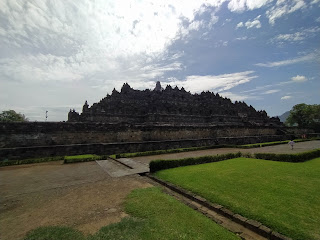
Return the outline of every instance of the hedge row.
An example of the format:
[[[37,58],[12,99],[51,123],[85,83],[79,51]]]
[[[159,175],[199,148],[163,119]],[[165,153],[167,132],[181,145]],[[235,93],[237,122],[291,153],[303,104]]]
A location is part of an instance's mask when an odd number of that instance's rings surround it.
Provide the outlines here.
[[[320,149],[316,149],[314,150],[301,153],[291,154],[283,154],[263,153],[258,153],[254,154],[254,157],[258,159],[262,159],[275,161],[288,162],[302,162],[313,159],[319,157],[320,157]]]
[[[68,156],[64,157],[64,164],[73,163],[85,162],[92,161],[107,159],[108,155],[77,155],[75,156]]]
[[[17,165],[26,164],[39,163],[53,161],[57,161],[62,160],[65,158],[62,156],[57,156],[53,157],[48,157],[38,158],[34,158],[19,160],[9,160],[7,159],[0,161],[0,167],[6,166]]]
[[[188,158],[173,160],[157,160],[151,161],[149,165],[150,169],[150,172],[154,172],[166,169],[199,164],[215,162],[234,158],[241,157],[253,158],[260,159],[276,161],[287,162],[302,162],[316,158],[320,156],[320,149],[316,149],[311,151],[301,153],[293,154],[284,154],[262,153],[256,153],[254,154],[237,152],[239,153],[232,153],[220,155],[210,156],[205,156],[192,158]]]
[[[201,164],[215,162],[235,158],[242,156],[240,152],[237,153],[231,153],[219,155],[211,156],[204,156],[193,158],[188,158],[173,160],[157,160],[151,161],[149,165],[150,169],[150,172],[155,172],[157,171],[166,169],[179,167],[184,166]]]
[[[108,155],[100,155],[102,156],[94,155],[77,155],[75,156],[60,156],[50,157],[34,158],[18,160],[10,160],[6,159],[0,161],[0,167],[15,165],[27,164],[38,163],[54,161],[64,160],[64,163],[70,163],[85,162],[98,160],[107,159]]]

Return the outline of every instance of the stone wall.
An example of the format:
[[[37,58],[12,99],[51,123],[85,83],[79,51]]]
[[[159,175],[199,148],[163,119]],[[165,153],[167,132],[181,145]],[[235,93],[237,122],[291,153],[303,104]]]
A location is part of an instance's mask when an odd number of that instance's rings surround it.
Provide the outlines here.
[[[102,143],[127,142],[156,141],[190,139],[197,139],[223,137],[230,137],[270,135],[280,135],[284,133],[279,128],[265,127],[223,126],[183,126],[161,125],[134,125],[118,124],[96,123],[41,122],[32,122],[28,123],[0,123],[0,148],[16,147],[37,146],[75,144]]]
[[[227,126],[199,126],[145,125],[112,124],[102,123],[81,123],[59,122],[30,122],[28,123],[0,123],[0,155],[1,159],[10,158],[20,158],[42,156],[51,156],[81,154],[87,153],[108,154],[127,152],[132,152],[187,147],[204,146],[218,144],[242,144],[281,140],[288,139],[293,135],[299,136],[309,131],[305,129],[292,129],[269,127],[261,127],[255,126],[251,127]]]
[[[225,137],[218,138],[200,139],[171,140],[165,141],[152,141],[116,143],[104,143],[82,144],[60,145],[38,146],[7,148],[0,148],[0,160],[7,159],[20,159],[38,157],[60,156],[84,154],[113,154],[129,152],[139,152],[155,150],[170,149],[191,147],[204,146],[209,146],[219,144],[246,144],[260,142],[284,140],[286,139],[286,135],[268,135],[264,136]]]

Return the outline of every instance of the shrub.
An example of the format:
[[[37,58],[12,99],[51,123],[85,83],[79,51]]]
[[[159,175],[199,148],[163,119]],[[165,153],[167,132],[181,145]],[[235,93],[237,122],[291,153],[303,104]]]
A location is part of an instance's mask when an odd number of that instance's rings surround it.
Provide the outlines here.
[[[50,157],[34,158],[18,160],[11,160],[5,159],[0,161],[0,167],[5,166],[17,165],[24,164],[40,163],[42,162],[57,161],[62,160],[65,158],[62,156],[56,156],[54,157]]]
[[[105,155],[96,155],[86,154],[88,155],[84,155],[66,156],[64,158],[64,164],[73,163],[86,162],[91,161],[102,160],[107,158],[109,156]]]
[[[236,158],[241,156],[240,152],[236,153],[231,153],[219,155],[211,156],[204,156],[192,158],[188,158],[173,160],[155,160],[150,162],[150,172],[155,172],[161,170],[172,168],[180,167],[182,166],[195,165],[199,164],[215,162],[224,160],[229,159]]]
[[[64,163],[70,163],[83,162],[99,160],[107,159],[108,155],[95,155],[87,154],[89,155],[85,155],[65,156],[58,156],[50,157],[34,158],[18,160],[11,160],[5,159],[0,161],[0,167],[7,166],[15,165],[28,164],[45,162],[54,161],[64,160]]]
[[[254,156],[255,158],[260,159],[276,161],[287,162],[302,162],[313,159],[319,157],[320,157],[320,149],[316,149],[314,150],[301,153],[291,154],[283,154],[263,153],[255,153]]]

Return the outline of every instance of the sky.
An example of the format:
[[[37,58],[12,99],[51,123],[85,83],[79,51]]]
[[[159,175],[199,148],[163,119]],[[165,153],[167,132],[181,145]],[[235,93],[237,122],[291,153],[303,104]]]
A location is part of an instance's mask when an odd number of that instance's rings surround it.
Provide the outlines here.
[[[48,121],[66,121],[70,108],[80,112],[86,99],[90,105],[101,100],[115,88],[119,91],[125,82],[135,89],[153,89],[157,80],[164,86],[168,85],[182,87],[193,93],[211,91],[233,100],[244,101],[258,110],[266,110],[269,116],[280,115],[299,103],[320,104],[320,0],[160,0],[31,0],[0,0],[0,111],[12,109],[25,115],[31,121],[44,121],[48,110]]]

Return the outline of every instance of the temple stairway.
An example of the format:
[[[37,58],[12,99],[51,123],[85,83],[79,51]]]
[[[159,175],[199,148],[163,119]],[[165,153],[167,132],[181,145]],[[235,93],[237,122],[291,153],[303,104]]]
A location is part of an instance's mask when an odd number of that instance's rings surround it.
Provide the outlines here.
[[[149,172],[149,166],[129,158],[125,158],[115,159],[108,158],[107,160],[100,160],[96,161],[99,166],[107,173],[112,177],[119,177],[131,175],[136,174],[140,174]]]

